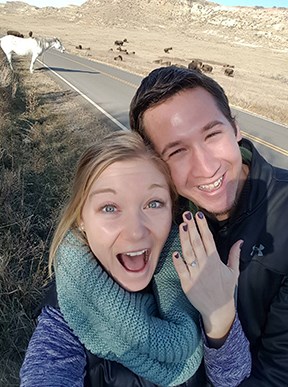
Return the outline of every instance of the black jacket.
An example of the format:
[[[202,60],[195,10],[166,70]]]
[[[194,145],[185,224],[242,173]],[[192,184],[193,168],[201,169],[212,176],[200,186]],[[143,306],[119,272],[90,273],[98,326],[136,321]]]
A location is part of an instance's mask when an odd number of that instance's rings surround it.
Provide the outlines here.
[[[87,361],[87,376],[85,382],[85,387],[156,387],[156,385],[138,376],[128,369],[119,363],[97,357],[87,350],[86,349]],[[204,387],[209,385],[206,381],[204,366],[203,362],[195,374],[189,380],[177,387]]]
[[[242,382],[241,387],[279,387],[288,386],[288,171],[273,167],[262,158],[250,141],[243,139],[241,145],[253,152],[249,175],[244,187],[235,212],[228,221],[219,223],[208,220],[209,225],[214,237],[220,257],[226,264],[231,246],[239,239],[244,240],[240,258],[240,274],[238,286],[238,307],[239,317],[245,333],[251,344],[252,360],[252,370],[251,377]]]

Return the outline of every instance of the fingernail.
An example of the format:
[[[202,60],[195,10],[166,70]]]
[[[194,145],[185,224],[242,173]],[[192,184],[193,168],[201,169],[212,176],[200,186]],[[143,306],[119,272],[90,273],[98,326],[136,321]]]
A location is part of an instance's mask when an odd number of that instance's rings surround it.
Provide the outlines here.
[[[192,215],[191,212],[188,212],[184,214],[184,215],[187,220],[191,220],[192,219]]]
[[[176,259],[180,259],[178,258],[180,257],[178,252],[174,254],[174,256]]]
[[[187,224],[183,224],[183,226],[182,227],[185,232],[187,232],[188,229],[188,225]]]
[[[203,219],[204,218],[204,214],[200,211],[201,212],[197,212],[197,214],[198,218]]]
[[[242,241],[239,246],[240,250],[242,249],[244,242],[245,241]]]

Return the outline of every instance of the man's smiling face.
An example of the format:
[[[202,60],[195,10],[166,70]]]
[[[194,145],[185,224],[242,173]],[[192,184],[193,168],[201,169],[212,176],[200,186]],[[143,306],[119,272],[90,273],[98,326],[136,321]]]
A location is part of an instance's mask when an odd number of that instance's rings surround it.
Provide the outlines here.
[[[221,112],[217,106],[213,96],[201,87],[188,89],[173,96],[167,100],[147,110],[143,116],[143,122],[146,134],[154,145],[156,150],[169,165],[174,183],[179,194],[189,199],[199,207],[216,216],[219,221],[228,218],[237,201],[248,173],[248,167],[242,164],[242,160],[238,142],[242,137],[237,127],[237,134],[231,124]]]

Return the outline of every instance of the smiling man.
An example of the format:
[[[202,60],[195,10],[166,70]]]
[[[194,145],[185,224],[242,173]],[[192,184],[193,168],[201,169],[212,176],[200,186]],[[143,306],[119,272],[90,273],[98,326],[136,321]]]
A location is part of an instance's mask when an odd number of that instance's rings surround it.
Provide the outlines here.
[[[155,149],[168,164],[177,190],[180,195],[179,205],[182,210],[201,209],[206,215],[223,263],[227,263],[228,253],[233,243],[240,239],[244,240],[241,255],[239,284],[238,289],[238,311],[243,328],[250,342],[253,363],[251,376],[240,385],[245,386],[266,387],[287,385],[288,375],[288,269],[287,247],[288,243],[287,223],[288,215],[288,171],[275,168],[262,158],[251,142],[242,138],[240,129],[231,113],[228,100],[222,87],[211,78],[192,70],[172,66],[154,70],[143,80],[131,102],[130,111],[130,123],[131,129],[138,132],[147,141],[153,144]]]

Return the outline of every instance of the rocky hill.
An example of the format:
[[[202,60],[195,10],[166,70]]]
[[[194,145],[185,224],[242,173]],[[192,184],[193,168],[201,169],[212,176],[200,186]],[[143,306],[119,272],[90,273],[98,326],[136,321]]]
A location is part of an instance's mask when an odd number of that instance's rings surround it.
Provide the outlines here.
[[[114,27],[134,29],[158,29],[162,31],[166,29],[183,29],[199,38],[204,34],[211,37],[239,45],[251,45],[255,47],[269,47],[275,49],[288,50],[288,8],[239,7],[229,7],[206,1],[180,0],[132,0],[112,0],[108,2],[104,0],[88,0],[81,6],[71,6],[59,9],[53,7],[37,8],[22,2],[9,2],[5,5],[1,4],[0,9],[3,15],[16,12],[25,15],[35,15],[35,17],[55,17],[78,24],[84,24],[88,26]]]

